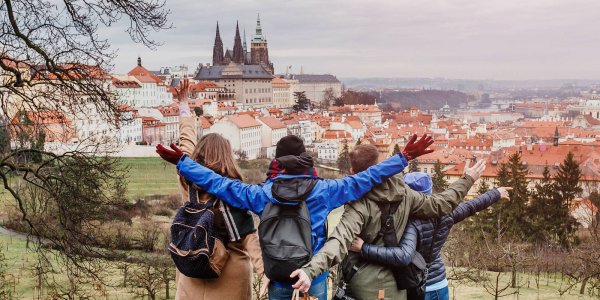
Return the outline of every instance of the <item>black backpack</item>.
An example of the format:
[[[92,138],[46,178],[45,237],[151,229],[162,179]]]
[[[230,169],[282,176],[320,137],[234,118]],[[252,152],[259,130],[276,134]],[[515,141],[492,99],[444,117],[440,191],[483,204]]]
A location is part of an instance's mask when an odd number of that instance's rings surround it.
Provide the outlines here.
[[[425,298],[425,288],[429,269],[432,258],[435,239],[439,226],[438,227],[437,221],[434,225],[434,231],[433,236],[428,254],[428,258],[426,261],[419,252],[416,252],[413,259],[409,265],[401,267],[396,267],[392,269],[396,283],[397,288],[403,290],[407,290],[407,300],[421,300]],[[394,244],[390,244],[393,242],[390,237],[389,246],[386,242],[385,247],[393,247],[392,245],[398,245],[397,240]]]
[[[319,179],[309,178],[283,178],[274,180],[272,188],[272,196],[281,203],[267,203],[262,213],[260,222],[258,227],[259,239],[262,252],[265,275],[271,280],[283,283],[292,283],[296,280],[289,277],[292,272],[310,261],[312,254],[312,230],[309,212],[305,201]]]
[[[218,278],[229,256],[224,244],[226,233],[222,232],[215,227],[215,213],[213,211],[220,201],[214,198],[205,203],[198,203],[198,190],[194,188],[192,184],[188,182],[189,199],[183,206],[178,209],[171,226],[171,239],[168,249],[177,268],[181,273],[188,277],[204,279],[211,279]]]

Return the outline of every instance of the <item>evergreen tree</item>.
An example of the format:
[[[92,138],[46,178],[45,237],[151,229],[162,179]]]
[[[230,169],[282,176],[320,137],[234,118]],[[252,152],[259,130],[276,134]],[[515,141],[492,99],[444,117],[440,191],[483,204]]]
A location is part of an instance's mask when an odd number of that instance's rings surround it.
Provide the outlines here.
[[[576,240],[577,221],[570,215],[569,210],[574,200],[583,190],[579,182],[582,175],[579,164],[574,158],[573,152],[569,152],[559,167],[557,172],[554,177],[554,197],[552,214],[553,214],[552,226],[553,228],[552,232],[562,247],[569,248]]]
[[[501,207],[499,213],[501,224],[504,224],[509,238],[514,238],[520,240],[525,240],[529,238],[527,234],[527,229],[529,225],[525,217],[526,213],[526,207],[529,199],[528,182],[526,178],[528,171],[527,165],[521,161],[521,154],[517,152],[511,155],[507,163],[508,177],[508,185],[500,185],[503,186],[508,186],[513,188],[509,193],[510,197],[510,201],[503,201],[502,204],[508,204],[501,206],[509,206],[507,207]]]
[[[520,240],[522,241],[528,239],[528,234],[529,223],[526,217],[526,212],[529,195],[526,176],[528,170],[526,165],[521,160],[521,156],[518,152],[509,157],[508,162],[500,164],[497,174],[496,182],[496,186],[501,187],[511,187],[514,189],[509,192],[510,197],[510,201],[501,201],[486,210],[479,213],[473,219],[470,229],[477,235],[483,234],[489,237],[499,238],[498,233],[498,228],[501,229],[503,236],[509,239]]]
[[[0,125],[0,154],[10,151],[11,145],[11,141],[7,123],[3,125]]]
[[[344,140],[343,146],[338,158],[337,163],[338,169],[343,172],[348,173],[350,173],[351,166],[350,162],[349,151],[348,143]]]
[[[411,159],[413,160],[409,161],[408,170],[410,172],[418,172],[419,170],[419,165],[417,160],[415,159]]]
[[[446,177],[445,172],[444,172],[442,163],[438,160],[437,160],[434,165],[434,173],[432,177],[433,188],[433,192],[436,193],[442,192],[448,188],[448,183],[445,177]]]
[[[532,193],[530,206],[528,208],[529,213],[527,214],[530,220],[530,225],[529,230],[532,241],[539,244],[549,241],[552,238],[550,237],[552,217],[549,213],[554,210],[553,205],[555,193],[550,171],[546,164],[542,173],[543,177],[539,182],[535,184],[535,189]]]
[[[306,96],[304,91],[300,91],[298,92],[294,92],[295,103],[296,103],[293,107],[294,111],[298,112],[302,111],[306,111],[309,110],[310,106],[310,101]]]
[[[31,157],[34,163],[41,163],[42,161],[42,155],[39,151],[44,151],[44,149],[46,134],[41,130],[39,130],[36,137],[31,143],[31,149],[34,150],[38,150],[33,152]]]
[[[486,181],[482,180],[480,180],[480,182],[478,186],[477,194],[480,195],[481,195],[489,191],[489,186]]]
[[[399,145],[397,144],[396,143],[393,150],[393,154],[396,154],[400,152],[401,151]]]
[[[344,105],[344,101],[342,97],[338,97],[334,99],[333,105],[339,107]]]
[[[562,201],[563,206],[570,207],[575,197],[583,191],[579,182],[582,175],[578,162],[574,158],[574,153],[569,152],[562,163],[561,163],[555,176],[556,189]]]

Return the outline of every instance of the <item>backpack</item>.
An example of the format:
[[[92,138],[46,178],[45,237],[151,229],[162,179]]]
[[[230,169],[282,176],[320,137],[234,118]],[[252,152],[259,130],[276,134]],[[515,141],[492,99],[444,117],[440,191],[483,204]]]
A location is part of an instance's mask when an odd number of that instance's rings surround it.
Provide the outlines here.
[[[428,259],[426,261],[419,252],[416,252],[414,257],[410,264],[406,266],[393,268],[393,272],[397,288],[407,290],[407,300],[419,300],[425,298],[425,289],[430,265],[433,253],[433,247],[438,229],[437,221],[434,225],[434,231],[428,255]],[[385,244],[386,247],[394,247],[390,245]],[[393,245],[398,245],[397,242]]]
[[[264,273],[270,280],[282,283],[293,283],[294,279],[289,277],[292,272],[310,261],[312,254],[312,230],[309,212],[305,201],[319,179],[296,177],[298,178],[289,178],[275,179],[271,191],[273,196],[279,203],[268,202],[262,213],[260,222],[258,227],[259,239],[263,257]]]
[[[218,278],[229,256],[224,244],[226,234],[219,232],[215,225],[215,214],[214,210],[220,201],[214,198],[204,203],[198,203],[198,196],[199,190],[194,188],[192,184],[188,182],[189,199],[183,206],[178,209],[171,226],[171,239],[168,249],[177,268],[181,273],[188,277],[203,279],[211,279]]]

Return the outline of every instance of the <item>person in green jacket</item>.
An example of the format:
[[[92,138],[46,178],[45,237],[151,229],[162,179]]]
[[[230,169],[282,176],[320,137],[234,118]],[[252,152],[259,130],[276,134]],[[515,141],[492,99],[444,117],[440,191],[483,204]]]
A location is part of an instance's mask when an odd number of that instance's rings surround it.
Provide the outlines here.
[[[400,240],[407,224],[409,217],[428,218],[443,216],[451,212],[464,198],[474,183],[480,176],[485,168],[485,161],[481,160],[472,167],[465,167],[464,175],[458,180],[453,183],[443,192],[431,195],[423,194],[412,190],[405,183],[401,174],[392,177],[382,184],[374,188],[367,194],[357,201],[346,205],[340,221],[322,249],[313,257],[309,263],[292,273],[291,277],[299,276],[299,280],[292,286],[302,291],[307,291],[313,278],[326,271],[334,265],[339,264],[348,253],[348,249],[356,236],[370,242],[374,241],[381,228],[380,219],[381,214],[377,202],[400,202],[399,206],[393,217],[398,240]],[[357,299],[406,299],[406,291],[398,290],[392,273],[390,269],[377,264],[363,264],[348,284],[347,294]],[[378,159],[378,151],[373,145],[358,145],[350,154],[352,172],[359,172],[376,163]],[[346,259],[343,270],[348,270],[348,266],[359,265],[359,255],[351,252]],[[383,240],[378,238],[377,245],[383,245]]]

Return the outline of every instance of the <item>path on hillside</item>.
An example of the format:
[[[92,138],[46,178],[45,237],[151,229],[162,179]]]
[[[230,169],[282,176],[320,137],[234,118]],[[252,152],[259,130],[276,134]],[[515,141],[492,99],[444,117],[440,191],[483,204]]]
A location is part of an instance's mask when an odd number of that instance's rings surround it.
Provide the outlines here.
[[[25,240],[34,240],[31,238],[35,238],[33,236],[29,236],[26,234],[9,229],[2,226],[0,226],[0,234],[5,235],[6,235],[20,239]]]

